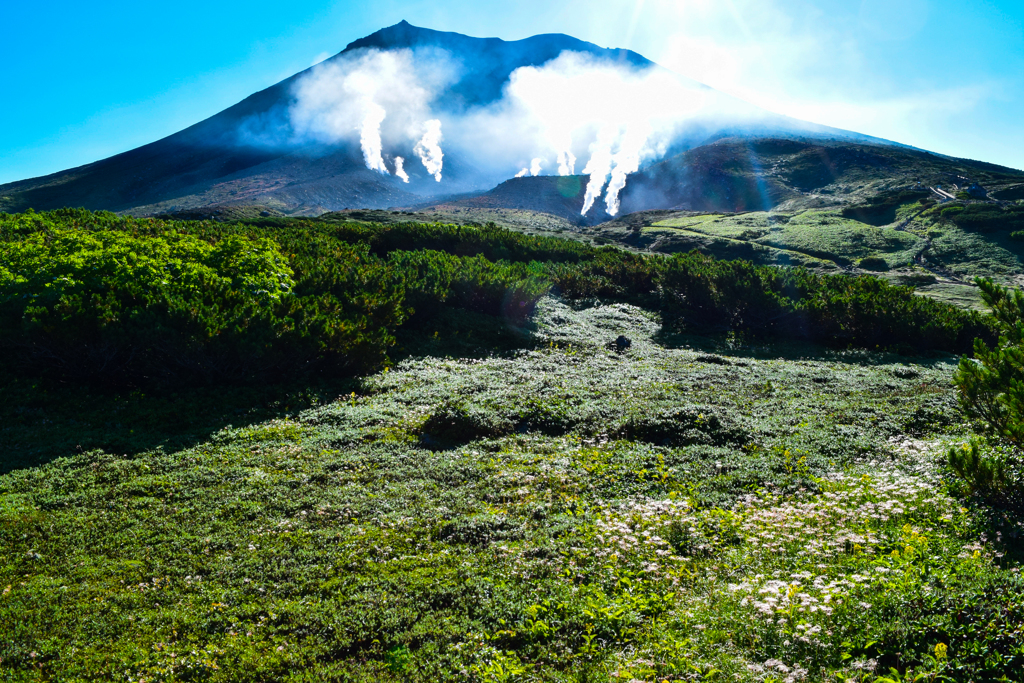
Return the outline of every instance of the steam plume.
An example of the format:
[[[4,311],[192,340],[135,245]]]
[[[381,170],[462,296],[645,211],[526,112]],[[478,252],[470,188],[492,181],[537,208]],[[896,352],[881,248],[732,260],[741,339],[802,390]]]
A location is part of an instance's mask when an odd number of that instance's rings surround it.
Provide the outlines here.
[[[420,158],[428,173],[434,176],[436,181],[440,183],[442,176],[443,155],[440,145],[442,139],[441,122],[435,118],[424,123],[425,132],[413,150]]]
[[[380,131],[380,127],[386,116],[386,109],[375,103],[371,102],[367,104],[368,112],[363,120],[360,133],[360,143],[367,168],[385,174],[389,174],[382,157],[382,143]]]
[[[585,216],[601,193],[611,168],[613,161],[611,149],[618,131],[615,127],[607,124],[601,128],[595,141],[590,148],[591,156],[582,173],[590,175],[581,214]]]
[[[646,145],[651,131],[648,125],[642,123],[634,125],[627,129],[620,141],[619,150],[613,158],[614,164],[605,198],[607,213],[613,216],[617,214],[620,206],[618,196],[621,190],[625,187],[627,174],[636,172],[639,168],[642,151]]]
[[[569,50],[541,65],[517,68],[510,76],[499,99],[482,104],[438,104],[467,67],[442,48],[417,48],[396,50],[361,49],[345,52],[320,64],[296,81],[286,121],[270,116],[248,119],[241,132],[250,144],[303,145],[309,142],[360,144],[366,168],[386,174],[394,158],[394,176],[411,181],[404,167],[410,147],[433,178],[440,183],[443,168],[442,131],[445,150],[479,169],[471,178],[453,179],[449,168],[449,189],[472,190],[492,186],[504,178],[546,172],[569,176],[578,173],[577,162],[586,159],[582,173],[589,176],[582,213],[587,214],[602,195],[609,214],[620,212],[620,196],[629,176],[646,162],[664,155],[671,145],[707,138],[712,132],[766,122],[764,112],[658,68],[637,68]],[[525,169],[511,160],[530,160]],[[402,149],[404,158],[392,155]]]
[[[403,182],[408,183],[409,181],[409,177],[404,170],[404,158],[399,156],[394,157],[395,171],[395,176],[403,180]]]
[[[563,176],[568,175],[573,175],[576,160],[575,156],[568,148],[558,152],[557,162],[559,175]]]
[[[448,53],[429,48],[414,50],[405,49],[384,51],[370,49],[346,53],[321,63],[297,81],[293,89],[295,99],[288,111],[291,133],[290,144],[302,144],[311,141],[333,144],[352,139],[357,131],[364,162],[368,169],[384,174],[390,173],[383,159],[385,148],[397,145],[411,145],[423,131],[423,121],[427,120],[426,131],[416,150],[432,175],[441,180],[440,120],[431,118],[431,104],[436,96],[457,79],[458,66]],[[249,135],[262,143],[281,144],[287,141],[274,138],[275,130],[270,126],[255,132],[251,123],[247,128]],[[396,176],[401,168],[396,161]]]

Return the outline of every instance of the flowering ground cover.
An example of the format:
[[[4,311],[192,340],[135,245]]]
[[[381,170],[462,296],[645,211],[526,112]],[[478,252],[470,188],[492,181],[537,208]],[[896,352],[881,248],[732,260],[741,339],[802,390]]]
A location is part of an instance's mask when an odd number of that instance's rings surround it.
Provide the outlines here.
[[[0,476],[0,678],[5,680],[232,681],[732,681],[1021,680],[1024,669],[1024,595],[1016,522],[992,531],[975,507],[947,493],[941,447],[970,437],[952,393],[953,356],[917,358],[799,346],[753,347],[740,338],[665,337],[654,314],[626,304],[570,306],[549,295],[518,333],[500,332],[480,315],[450,311],[402,338],[406,358],[387,370],[303,400],[290,397],[211,432],[163,441],[152,437],[18,466]],[[76,427],[54,409],[30,427],[67,435]],[[625,350],[607,345],[620,334],[631,338]],[[507,341],[495,354],[493,337]]]

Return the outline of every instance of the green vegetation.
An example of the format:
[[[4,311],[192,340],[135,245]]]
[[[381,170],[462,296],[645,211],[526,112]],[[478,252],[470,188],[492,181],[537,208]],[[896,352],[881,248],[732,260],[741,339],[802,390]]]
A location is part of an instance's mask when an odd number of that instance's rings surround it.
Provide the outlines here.
[[[585,233],[590,239],[602,238],[628,248],[669,254],[696,250],[719,259],[740,259],[767,265],[799,265],[819,271],[854,270],[882,273],[890,281],[917,286],[917,293],[966,308],[982,309],[981,296],[973,282],[974,277],[989,277],[1005,285],[1024,274],[1024,245],[1021,241],[1020,221],[1024,215],[1024,205],[1003,206],[993,203],[938,203],[913,190],[883,192],[862,203],[840,209],[817,209],[726,214],[695,214],[691,212],[645,212],[598,226]],[[922,268],[931,271],[934,283],[913,282],[914,273]]]
[[[933,284],[915,284],[915,294],[931,297],[943,302],[952,304],[962,308],[981,311],[985,310],[984,303],[977,287],[971,284],[940,282]]]
[[[963,351],[986,329],[981,317],[911,295],[911,290],[870,279],[817,275],[802,269],[782,270],[737,261],[719,262],[697,254],[679,254],[665,260],[550,238],[531,237],[498,228],[400,223],[389,225],[269,218],[257,223],[227,224],[144,220],[67,210],[0,218],[0,315],[4,320],[0,342],[9,362],[28,372],[40,371],[117,383],[237,380],[286,373],[318,363],[356,371],[383,364],[398,328],[417,312],[422,321],[446,306],[519,320],[527,318],[535,302],[552,286],[569,299],[609,298],[641,304],[663,312],[668,326],[724,326],[734,330],[835,344],[913,350]]]
[[[982,232],[1007,231],[1019,230],[1024,228],[1024,207],[1012,206],[1005,209],[993,204],[969,204],[950,206],[942,209],[940,213],[943,218],[954,223],[963,229]]]
[[[985,302],[991,310],[1000,332],[998,343],[991,347],[980,339],[975,341],[974,358],[961,358],[954,380],[962,408],[968,416],[975,419],[987,441],[976,440],[948,452],[948,465],[958,478],[958,487],[961,493],[983,500],[997,510],[1024,511],[1024,460],[1021,449],[1024,444],[1024,330],[1024,294],[979,278],[978,284]]]
[[[930,194],[927,190],[902,190],[894,192],[883,192],[869,198],[867,202],[846,207],[840,212],[843,217],[848,218],[871,225],[880,226],[891,224],[897,219],[898,210],[903,207],[913,210],[921,210],[925,206]]]
[[[743,258],[760,263],[788,264],[830,268],[853,265],[864,259],[872,259],[869,263],[885,263],[886,269],[904,265],[924,250],[926,245],[921,237],[913,233],[887,228],[879,228],[845,217],[838,211],[809,210],[796,213],[758,212],[733,215],[713,215],[671,218],[655,222],[652,227],[644,229],[644,233],[660,238],[657,250],[669,252],[698,248],[716,255],[713,248],[707,248],[694,234],[733,242],[731,258]]]
[[[319,361],[355,371],[383,363],[397,327],[411,315],[410,303],[424,306],[450,300],[455,306],[495,313],[504,306],[521,317],[546,287],[521,266],[431,251],[395,253],[389,260],[375,256],[370,248],[388,252],[389,230],[371,234],[364,227],[338,226],[336,231],[272,227],[285,219],[269,219],[265,228],[128,219],[79,211],[61,211],[0,219],[0,315],[4,319],[0,340],[8,361],[25,369],[118,383],[159,380],[222,381],[285,373]],[[419,243],[440,246],[459,241],[425,229]],[[506,245],[495,239],[488,245],[499,252]]]
[[[273,218],[239,223],[147,220],[67,211],[0,217],[6,344],[47,334],[87,349],[94,340],[171,330],[194,355],[255,348],[261,360],[231,383],[205,383],[202,373],[153,383],[128,363],[119,382],[75,381],[3,354],[0,435],[0,679],[16,681],[759,681],[1015,681],[1024,662],[1024,582],[1019,575],[1021,521],[1003,493],[1014,472],[993,464],[995,445],[978,443],[953,390],[957,358],[979,335],[993,345],[996,322],[877,279],[719,261],[699,254],[646,255],[482,227]],[[108,291],[121,302],[116,322],[82,311],[49,330],[28,318]],[[233,301],[271,321],[246,327]],[[327,330],[350,346],[315,347]],[[308,354],[305,365],[287,365],[295,350]]]
[[[980,339],[975,341],[974,358],[963,358],[958,369],[956,380],[965,411],[972,417],[980,419],[991,434],[1018,447],[1024,446],[1024,346],[1024,294],[1019,290],[1011,290],[980,278],[978,282],[985,302],[991,310],[999,328],[999,343],[992,347]]]

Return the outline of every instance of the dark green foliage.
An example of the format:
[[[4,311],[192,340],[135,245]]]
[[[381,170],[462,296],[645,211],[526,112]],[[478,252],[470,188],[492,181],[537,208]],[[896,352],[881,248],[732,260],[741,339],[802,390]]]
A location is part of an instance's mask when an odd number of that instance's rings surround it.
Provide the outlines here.
[[[1010,493],[1013,487],[1013,479],[1008,470],[1005,459],[996,455],[983,453],[981,445],[976,440],[959,447],[951,447],[947,453],[947,463],[950,468],[960,479],[966,487],[966,494],[979,496],[991,502],[999,502]]]
[[[505,516],[484,514],[471,516],[448,522],[441,526],[436,535],[437,540],[453,543],[480,546],[507,540],[517,540],[523,537],[521,526]]]
[[[885,271],[889,270],[888,264],[884,258],[873,256],[861,259],[858,263],[860,267],[866,270],[877,271]]]
[[[16,360],[31,366],[44,365],[65,375],[101,374],[110,377],[159,373],[230,374],[265,359],[273,339],[290,327],[282,318],[290,303],[292,273],[273,241],[232,236],[213,244],[171,231],[159,236],[135,236],[112,230],[57,229],[37,231],[0,245],[0,316],[3,320],[0,346]]]
[[[964,229],[977,232],[988,233],[999,231],[1017,231],[1024,230],[1024,207],[1011,206],[1005,209],[995,204],[970,204],[966,205],[957,205],[944,208],[940,212],[943,219],[949,220]]]
[[[578,262],[592,257],[593,249],[579,242],[555,238],[531,236],[505,229],[492,224],[480,227],[443,224],[401,223],[386,224],[313,222],[309,221],[307,226],[328,231],[333,237],[346,242],[362,242],[368,244],[376,255],[383,255],[396,251],[416,251],[425,250],[442,251],[458,256],[482,256],[491,261],[527,262],[531,261]],[[332,226],[325,229],[324,223]]]
[[[0,315],[4,320],[0,344],[11,361],[26,370],[115,383],[137,383],[155,380],[220,381],[272,376],[325,361],[348,371],[370,368],[383,362],[397,330],[415,306],[429,311],[445,304],[522,321],[549,286],[524,264],[493,263],[482,256],[461,257],[438,251],[395,252],[380,247],[396,235],[380,227],[383,237],[375,242],[371,226],[307,226],[304,221],[273,228],[119,218],[112,214],[65,210],[0,218]],[[469,244],[463,251],[474,252],[473,229],[420,226],[422,243]],[[502,241],[496,238],[492,251],[502,251]],[[534,247],[524,241],[523,253]]]
[[[629,415],[615,434],[621,438],[668,446],[704,445],[717,446],[729,445],[742,446],[750,441],[750,435],[739,425],[730,419],[723,420],[712,406],[684,406],[660,411],[643,410]]]
[[[1024,461],[1021,457],[1021,450],[1024,445],[1024,320],[1024,294],[979,278],[977,282],[999,328],[999,341],[991,346],[980,339],[975,342],[974,358],[962,358],[954,378],[961,405],[967,415],[979,421],[983,432],[991,439],[993,448],[975,441],[960,448],[950,448],[947,457],[949,468],[958,478],[957,486],[962,494],[977,497],[989,504],[1001,507],[1020,507],[1024,500]]]
[[[915,349],[968,349],[975,336],[991,336],[984,319],[977,313],[967,312],[914,295],[912,288],[893,286],[873,277],[821,276],[799,268],[785,269],[757,266],[741,261],[720,262],[694,253],[668,259],[662,279],[662,312],[669,323],[695,322],[792,338],[808,339],[831,345]]]
[[[521,320],[527,317],[540,297],[548,290],[549,284],[538,267],[520,263],[492,262],[481,256],[458,257],[441,251],[402,251],[391,253],[388,260],[403,277],[408,304],[416,311],[435,313],[442,304],[492,315],[504,315],[510,319]]]
[[[901,190],[883,193],[870,198],[867,202],[847,207],[842,210],[841,216],[876,226],[888,225],[896,220],[896,209],[903,204],[913,202],[926,203],[929,195],[928,191],[918,190]]]
[[[969,416],[981,420],[987,432],[1018,447],[1024,446],[1024,340],[1024,294],[979,277],[977,281],[985,302],[991,309],[999,330],[998,343],[991,345],[980,339],[974,343],[974,357],[961,359],[955,379],[963,408]]]
[[[593,249],[588,260],[575,265],[555,264],[548,267],[548,271],[561,293],[572,299],[608,298],[631,301],[635,303],[656,306],[656,293],[665,267],[662,259],[641,256],[609,247]]]
[[[420,441],[429,447],[439,447],[444,448],[464,444],[477,439],[502,434],[511,431],[511,424],[492,412],[477,409],[469,410],[459,401],[445,401],[436,407],[420,427]]]
[[[990,195],[999,200],[1006,201],[1024,200],[1024,185],[1017,185],[994,192]]]
[[[805,270],[756,266],[744,261],[719,261],[694,253],[664,259],[553,238],[538,238],[498,228],[402,223],[379,225],[333,221],[268,219],[259,225],[127,218],[78,210],[0,217],[0,315],[5,319],[0,341],[8,360],[24,370],[117,383],[244,380],[272,377],[326,364],[351,373],[381,365],[398,329],[413,315],[421,321],[451,308],[496,316],[519,327],[550,287],[573,301],[598,298],[626,301],[660,311],[669,330],[686,325],[848,345],[924,350],[962,351],[987,328],[979,316],[915,296],[912,291],[869,278],[822,277]]]

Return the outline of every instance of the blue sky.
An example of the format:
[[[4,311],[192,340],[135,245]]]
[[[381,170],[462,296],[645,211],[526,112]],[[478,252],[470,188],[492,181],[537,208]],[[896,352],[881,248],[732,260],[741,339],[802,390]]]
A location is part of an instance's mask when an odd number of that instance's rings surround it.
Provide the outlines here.
[[[627,47],[685,75],[766,108],[803,119],[891,139],[943,153],[1024,168],[1024,1],[1012,0],[636,0],[629,2],[525,0],[495,3],[466,0],[343,2],[295,0],[285,3],[256,0],[179,0],[171,4],[99,0],[89,3],[54,0],[48,3],[4,2],[0,22],[7,29],[0,45],[0,81],[4,95],[0,109],[0,183],[46,174],[109,156],[176,132],[344,48],[348,42],[405,19],[416,25],[474,35],[518,39],[539,33],[562,32],[608,47]]]

